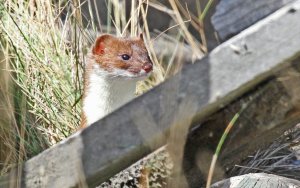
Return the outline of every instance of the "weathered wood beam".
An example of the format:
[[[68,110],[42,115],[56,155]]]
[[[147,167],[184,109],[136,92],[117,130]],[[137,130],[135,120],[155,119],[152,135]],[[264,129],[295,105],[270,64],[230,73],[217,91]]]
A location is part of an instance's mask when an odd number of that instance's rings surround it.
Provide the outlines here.
[[[283,177],[270,174],[260,173],[253,173],[255,174],[250,173],[245,175],[233,177],[214,184],[211,188],[229,188],[233,187],[244,188],[273,188],[277,187],[284,188],[295,188],[299,187],[300,183],[300,181],[295,180],[288,178]]]
[[[74,187],[86,183],[90,186],[94,186],[104,181],[113,175],[165,143],[165,134],[187,115],[195,121],[199,121],[216,111],[270,76],[277,70],[290,64],[290,60],[300,56],[300,24],[299,20],[300,14],[300,1],[298,0],[293,3],[281,9],[218,47],[206,57],[193,64],[188,64],[184,66],[182,71],[165,82],[84,130],[80,131],[69,138],[29,160],[24,164],[22,176],[22,187]],[[0,182],[0,187],[6,187],[5,179]]]
[[[294,0],[263,0],[265,1],[257,0],[221,0],[217,6],[216,5],[216,10],[214,14],[211,19],[213,26],[218,34],[219,38],[223,41],[235,35],[253,24],[267,16],[285,5],[293,1]]]
[[[300,57],[289,67],[281,70],[273,76],[225,107],[216,112],[200,123],[190,133],[185,146],[185,157],[183,161],[183,167],[185,176],[189,183],[193,187],[201,187],[206,182],[209,165],[217,145],[224,131],[233,117],[243,109],[228,136],[218,159],[218,167],[215,171],[214,176],[214,182],[235,175],[241,174],[248,169],[248,172],[265,172],[266,168],[266,163],[274,168],[268,168],[267,172],[290,177],[300,178],[295,170],[289,172],[283,171],[279,172],[274,164],[284,161],[292,166],[296,167],[291,161],[293,154],[285,153],[291,157],[285,161],[283,155],[281,148],[288,143],[293,143],[293,139],[298,140],[292,135],[300,129],[294,128],[300,121],[300,98],[299,94],[300,90]],[[278,162],[264,159],[267,154],[269,159],[279,156],[283,158],[277,158]],[[260,155],[260,157],[255,154],[258,150],[265,151],[265,155]],[[245,159],[253,161],[245,164]],[[289,130],[289,135],[284,131]],[[257,162],[264,161],[264,164]],[[255,160],[251,156],[256,156]],[[274,144],[275,139],[277,144]]]

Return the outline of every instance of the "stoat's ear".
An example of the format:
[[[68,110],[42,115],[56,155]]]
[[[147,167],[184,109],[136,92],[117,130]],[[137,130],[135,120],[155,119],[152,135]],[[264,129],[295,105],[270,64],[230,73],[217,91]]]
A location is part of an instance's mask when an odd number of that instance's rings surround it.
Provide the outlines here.
[[[143,33],[140,33],[139,36],[140,40],[144,41],[143,37]]]
[[[106,46],[108,40],[109,40],[114,37],[108,34],[105,34],[97,38],[92,50],[92,53],[95,55],[99,55],[104,54],[104,50]]]

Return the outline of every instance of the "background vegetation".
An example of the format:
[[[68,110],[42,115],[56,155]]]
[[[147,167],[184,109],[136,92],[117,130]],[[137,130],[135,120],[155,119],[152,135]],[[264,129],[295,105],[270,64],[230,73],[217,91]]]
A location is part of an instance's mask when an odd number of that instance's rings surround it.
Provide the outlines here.
[[[171,39],[177,43],[184,40],[191,46],[191,50],[194,56],[199,57],[202,51],[206,51],[206,47],[195,40],[186,27],[190,24],[194,27],[199,27],[205,15],[200,13],[200,3],[198,15],[190,17],[189,11],[176,1],[170,1],[172,10],[154,0],[150,2],[145,0],[132,1],[130,9],[126,9],[125,1],[113,0],[106,1],[108,12],[107,25],[101,25],[98,16],[91,11],[89,12],[91,19],[87,25],[83,25],[80,7],[84,2],[91,8],[96,1],[80,2],[76,0],[71,1],[57,0],[34,1],[30,0],[1,0],[0,5],[0,125],[0,166],[1,174],[5,173],[11,167],[37,154],[52,145],[64,139],[76,131],[80,122],[81,104],[80,100],[83,88],[82,79],[85,56],[99,31],[115,34],[119,36],[135,36],[140,32],[144,33],[152,59],[155,64],[155,71],[151,77],[138,85],[137,93],[141,93],[158,84],[178,69],[180,65],[173,63],[176,51],[167,58],[156,55],[153,45],[154,40],[150,33],[146,17],[149,5],[158,9],[169,13],[174,19],[174,25],[169,28],[176,32]],[[200,37],[205,44],[205,37],[202,30],[198,28]],[[186,16],[182,16],[178,8],[183,10]],[[126,12],[130,12],[130,17],[126,19]],[[165,31],[157,34],[159,38]]]

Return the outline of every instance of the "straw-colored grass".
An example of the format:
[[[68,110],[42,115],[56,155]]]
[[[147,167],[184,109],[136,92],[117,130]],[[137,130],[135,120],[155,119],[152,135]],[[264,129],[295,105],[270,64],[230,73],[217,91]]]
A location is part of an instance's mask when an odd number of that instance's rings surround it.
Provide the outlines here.
[[[6,67],[0,71],[9,75],[8,79],[14,82],[7,87],[10,87],[3,97],[7,103],[2,105],[6,109],[9,114],[10,122],[3,122],[0,128],[10,133],[10,137],[6,138],[1,134],[5,144],[11,151],[15,151],[12,157],[19,159],[12,162],[19,162],[27,158],[37,154],[51,145],[65,138],[75,131],[80,119],[80,105],[79,101],[82,88],[82,64],[84,56],[68,41],[66,25],[63,25],[57,16],[57,12],[49,1],[37,1],[35,5],[25,2],[12,2],[6,1],[2,7],[2,12],[3,16],[0,23],[1,39],[1,49],[4,53]],[[79,35],[79,40],[83,40]]]
[[[89,29],[84,27],[81,19],[80,2],[76,0],[65,1],[61,0],[55,1],[50,0],[38,1],[17,0],[19,1],[5,0],[0,3],[0,114],[0,166],[1,174],[5,173],[9,168],[26,160],[52,145],[64,139],[76,131],[80,123],[81,103],[81,97],[83,89],[83,71],[85,56],[95,37],[99,31],[111,33],[121,36],[129,35],[136,36],[139,32],[143,32],[152,59],[155,65],[155,71],[149,79],[140,83],[137,88],[137,93],[141,93],[163,81],[170,73],[174,53],[169,62],[163,62],[164,58],[156,57],[154,50],[153,43],[151,39],[146,17],[149,5],[158,8],[162,8],[172,15],[177,23],[172,29],[177,28],[178,34],[176,40],[181,41],[183,37],[191,45],[195,56],[199,55],[201,49],[205,51],[205,47],[196,41],[186,28],[186,24],[190,23],[198,28],[202,21],[200,20],[183,17],[177,8],[178,4],[170,0],[173,10],[168,9],[155,1],[141,0],[133,2],[130,10],[126,10],[125,1],[113,0],[107,0],[108,15],[107,26],[101,25],[99,17],[90,11],[92,19],[88,25]],[[131,17],[126,21],[126,11],[131,11]],[[62,11],[66,12],[65,20],[60,19]],[[87,1],[90,7],[94,5],[94,1]],[[203,31],[199,33],[204,41]],[[142,19],[143,26],[139,25]],[[189,16],[188,9],[185,14]]]

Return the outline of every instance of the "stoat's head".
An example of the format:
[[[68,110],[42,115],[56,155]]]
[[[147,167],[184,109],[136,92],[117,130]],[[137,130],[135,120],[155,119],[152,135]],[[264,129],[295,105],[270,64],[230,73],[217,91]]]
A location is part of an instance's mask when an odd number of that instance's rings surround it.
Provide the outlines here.
[[[137,78],[142,77],[148,76],[151,72],[153,68],[153,64],[148,54],[148,52],[144,43],[142,33],[139,37],[133,38],[118,38],[108,34],[104,34],[96,39],[96,41],[92,49],[92,57],[91,57],[95,67],[98,68],[100,73],[113,77]]]

